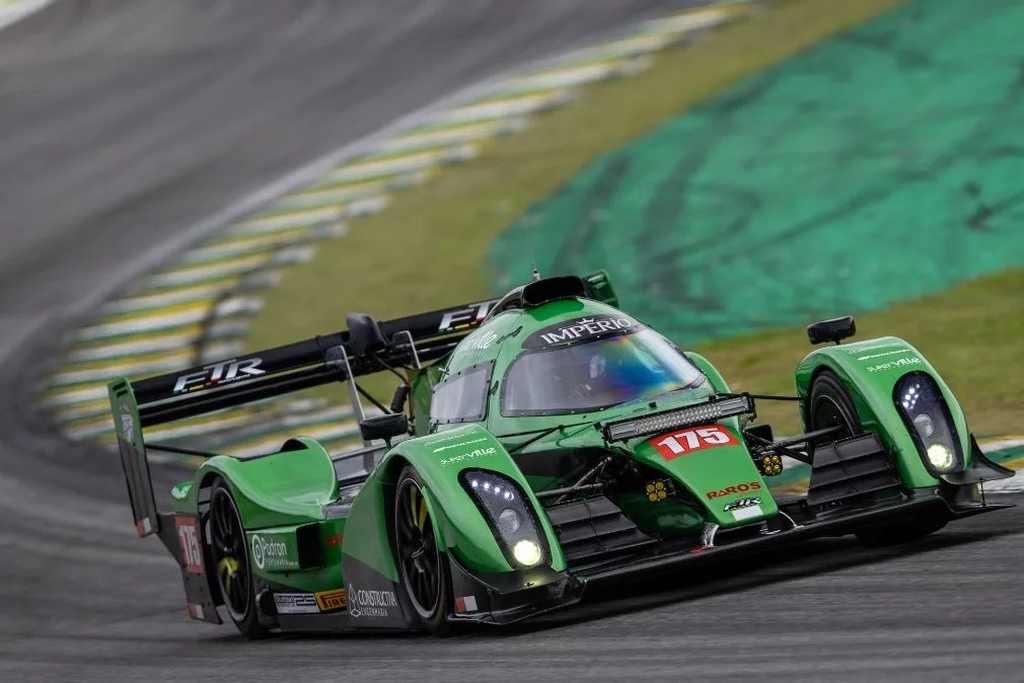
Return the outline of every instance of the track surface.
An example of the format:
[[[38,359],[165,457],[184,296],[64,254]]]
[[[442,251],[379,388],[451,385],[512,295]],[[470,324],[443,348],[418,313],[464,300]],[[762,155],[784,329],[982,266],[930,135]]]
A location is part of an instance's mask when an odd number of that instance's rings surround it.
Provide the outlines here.
[[[30,367],[44,358],[51,336],[99,294],[195,222],[328,149],[344,144],[479,77],[619,24],[623,18],[682,3],[668,0],[594,3],[588,0],[451,3],[389,0],[385,3],[282,2],[57,2],[0,34],[0,237],[0,434],[0,680],[192,680],[214,676],[244,680],[441,677],[458,680],[519,677],[692,678],[962,678],[1019,679],[1024,665],[1024,602],[1017,577],[1024,554],[1023,512],[1015,510],[967,520],[907,549],[863,550],[851,539],[828,539],[714,572],[610,592],[575,611],[500,634],[479,631],[443,641],[420,637],[283,637],[247,644],[232,629],[185,623],[179,573],[155,539],[139,543],[131,531],[117,462],[52,440],[22,404]]]

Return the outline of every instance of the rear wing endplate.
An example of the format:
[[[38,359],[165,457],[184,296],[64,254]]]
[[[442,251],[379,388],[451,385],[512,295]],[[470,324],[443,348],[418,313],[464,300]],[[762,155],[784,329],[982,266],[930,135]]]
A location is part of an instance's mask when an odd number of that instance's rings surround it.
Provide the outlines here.
[[[135,528],[140,537],[160,532],[160,517],[157,510],[137,405],[131,384],[126,379],[119,379],[109,384],[109,394],[119,452],[128,490]]]

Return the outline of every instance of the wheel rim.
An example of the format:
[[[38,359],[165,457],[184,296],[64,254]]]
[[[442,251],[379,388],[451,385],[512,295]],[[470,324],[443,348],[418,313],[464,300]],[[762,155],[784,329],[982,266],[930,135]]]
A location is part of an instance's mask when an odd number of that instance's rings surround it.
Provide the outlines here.
[[[246,553],[245,538],[234,502],[226,490],[217,488],[211,500],[210,511],[210,524],[212,552],[217,579],[225,604],[233,620],[237,622],[243,621],[247,615],[251,590],[251,583]]]
[[[429,618],[435,614],[438,608],[440,596],[440,557],[430,516],[420,488],[414,480],[406,479],[401,486],[396,500],[395,520],[398,555],[407,595],[422,618]]]
[[[852,436],[855,430],[851,419],[844,408],[831,396],[824,395],[818,397],[813,407],[812,414],[813,429],[821,429],[829,427],[839,426],[844,428],[834,440],[838,440]]]

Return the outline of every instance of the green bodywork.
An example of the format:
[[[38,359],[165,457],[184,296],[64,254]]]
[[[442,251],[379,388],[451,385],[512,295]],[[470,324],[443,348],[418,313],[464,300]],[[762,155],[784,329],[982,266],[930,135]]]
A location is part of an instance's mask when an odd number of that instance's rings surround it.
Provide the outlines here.
[[[670,460],[659,453],[651,436],[609,444],[595,424],[701,403],[730,389],[724,379],[707,358],[694,353],[684,354],[705,378],[689,388],[591,411],[556,415],[502,415],[502,387],[508,366],[524,352],[524,341],[545,327],[582,316],[625,315],[605,303],[579,298],[567,298],[500,312],[464,338],[446,360],[410,375],[414,436],[396,444],[381,457],[364,482],[340,489],[331,456],[313,439],[292,439],[281,452],[244,460],[223,454],[206,460],[190,481],[173,489],[175,512],[200,516],[202,494],[217,477],[226,481],[237,503],[249,542],[250,557],[268,541],[285,550],[252,565],[257,577],[280,588],[312,592],[347,586],[342,574],[343,556],[357,561],[391,583],[400,581],[393,554],[389,512],[400,471],[411,465],[422,480],[425,499],[439,545],[468,570],[485,575],[515,570],[458,474],[467,468],[492,470],[514,481],[524,492],[537,517],[549,551],[543,562],[556,572],[567,567],[556,533],[534,493],[573,483],[569,478],[531,472],[521,463],[550,454],[599,451],[629,461],[688,495],[651,501],[642,488],[618,493],[613,501],[646,534],[666,539],[698,535],[709,523],[725,529],[758,524],[779,514],[778,506],[749,452],[743,432],[748,418],[727,418],[717,423],[736,443],[698,450]],[[865,429],[877,433],[896,457],[900,476],[908,489],[934,486],[939,482],[928,473],[893,403],[893,384],[909,370],[932,374],[944,394],[967,458],[970,450],[964,415],[952,393],[924,357],[905,341],[889,337],[815,350],[801,362],[795,374],[799,397],[806,399],[814,376],[826,368],[835,373],[851,394]],[[483,418],[467,423],[441,424],[430,421],[432,390],[438,382],[482,363],[492,364]],[[315,533],[323,550],[315,564],[300,565],[298,536]],[[760,514],[738,520],[727,508],[753,491],[760,500]]]
[[[893,395],[895,386],[899,379],[909,372],[925,372],[934,378],[949,408],[967,467],[971,461],[970,436],[963,411],[952,392],[935,369],[920,352],[904,340],[894,337],[885,337],[858,342],[817,349],[802,360],[795,371],[798,395],[804,400],[808,397],[813,379],[820,372],[827,369],[835,373],[852,398],[864,429],[878,434],[895,458],[901,478],[908,488],[934,487],[940,482],[925,469],[916,447],[897,410]]]

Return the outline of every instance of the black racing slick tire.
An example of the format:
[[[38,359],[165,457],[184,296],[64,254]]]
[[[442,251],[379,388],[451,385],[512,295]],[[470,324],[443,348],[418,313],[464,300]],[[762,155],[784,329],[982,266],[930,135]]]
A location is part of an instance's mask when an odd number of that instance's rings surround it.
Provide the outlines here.
[[[424,485],[414,468],[408,464],[400,473],[395,490],[393,520],[396,564],[398,565],[401,585],[407,601],[412,607],[423,629],[435,635],[446,635],[451,631],[448,616],[452,604],[451,585],[446,556],[438,546],[433,522],[423,496]]]
[[[253,576],[246,537],[238,509],[230,490],[222,479],[216,479],[212,485],[208,518],[208,534],[215,582],[229,616],[241,634],[250,640],[265,636],[268,630],[260,624],[254,589]]]
[[[835,374],[829,370],[823,370],[815,378],[812,384],[807,409],[809,430],[815,430],[838,426],[843,428],[833,440],[845,439],[862,433],[863,429],[852,399]]]

